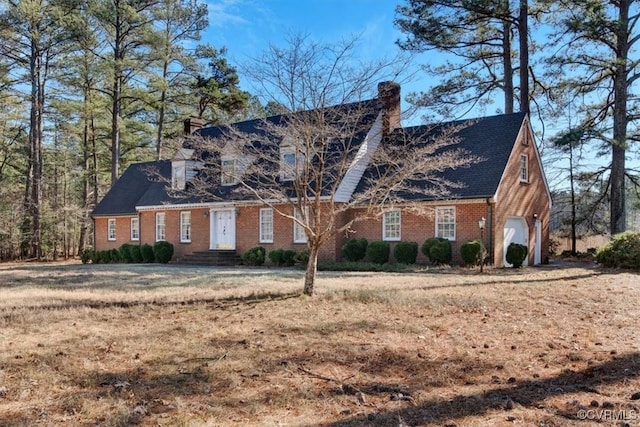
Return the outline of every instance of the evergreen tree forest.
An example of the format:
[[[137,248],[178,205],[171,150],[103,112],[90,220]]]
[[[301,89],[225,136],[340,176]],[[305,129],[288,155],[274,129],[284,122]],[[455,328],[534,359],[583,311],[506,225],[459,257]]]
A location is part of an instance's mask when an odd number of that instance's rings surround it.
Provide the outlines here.
[[[569,211],[571,233],[575,236],[578,224],[591,231],[606,231],[613,235],[624,231],[635,222],[626,217],[638,205],[628,202],[637,199],[640,171],[637,166],[639,158],[638,141],[640,59],[638,55],[640,2],[634,0],[405,0],[396,9],[395,25],[404,35],[397,42],[402,49],[416,53],[439,52],[445,60],[422,64],[423,72],[432,79],[426,90],[408,95],[412,103],[427,108],[434,117],[459,118],[474,110],[482,110],[501,101],[505,113],[517,111],[530,113],[537,129],[545,152],[547,171],[559,172],[560,194],[571,193]]]
[[[209,24],[206,3],[195,0],[0,0],[0,259],[54,259],[75,256],[92,243],[91,211],[131,162],[170,158],[181,140],[184,119],[195,115],[211,125],[275,113],[283,99],[260,99],[240,89],[240,78],[224,47],[201,39]],[[412,54],[424,90],[405,94],[408,102],[426,112],[427,120],[455,119],[493,113],[489,106],[500,105],[494,112],[529,112],[540,136],[549,169],[562,162],[565,185],[560,190],[572,204],[571,230],[580,230],[579,222],[614,235],[629,227],[628,208],[636,206],[640,171],[633,167],[639,159],[638,142],[640,59],[638,55],[640,0],[397,0],[393,22],[400,35],[396,43],[398,49]],[[433,51],[441,60],[431,61]]]
[[[226,51],[203,42],[200,37],[208,24],[206,5],[195,0],[1,0],[0,5],[0,259],[54,259],[75,256],[92,243],[91,210],[130,163],[170,157],[180,141],[185,117],[196,116],[208,123],[217,123],[248,114],[251,99],[248,93],[240,90],[237,70],[225,60]]]

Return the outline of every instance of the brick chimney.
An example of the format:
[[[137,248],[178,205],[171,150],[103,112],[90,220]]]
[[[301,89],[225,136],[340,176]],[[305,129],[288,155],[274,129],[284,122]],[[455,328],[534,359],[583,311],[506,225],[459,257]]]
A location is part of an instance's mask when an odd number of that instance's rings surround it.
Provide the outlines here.
[[[384,138],[395,129],[401,127],[401,103],[400,92],[401,88],[399,83],[391,81],[386,81],[378,83],[378,98],[382,106],[382,124],[383,128],[382,132]]]
[[[204,126],[204,120],[200,118],[194,117],[193,116],[184,120],[184,131],[185,135],[190,135]]]

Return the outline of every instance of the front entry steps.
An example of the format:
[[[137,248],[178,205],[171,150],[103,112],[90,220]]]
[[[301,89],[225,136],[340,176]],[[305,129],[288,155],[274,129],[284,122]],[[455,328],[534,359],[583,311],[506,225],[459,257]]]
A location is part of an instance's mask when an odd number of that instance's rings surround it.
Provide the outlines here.
[[[241,264],[241,257],[237,254],[235,250],[210,250],[206,251],[199,251],[184,255],[179,262],[180,264],[193,265],[216,266],[233,266]]]

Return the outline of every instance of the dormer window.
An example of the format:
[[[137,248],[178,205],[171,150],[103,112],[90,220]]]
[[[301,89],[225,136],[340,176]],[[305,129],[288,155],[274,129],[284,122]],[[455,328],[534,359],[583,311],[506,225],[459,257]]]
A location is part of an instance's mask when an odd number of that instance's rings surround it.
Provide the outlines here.
[[[303,170],[304,162],[304,155],[298,151],[292,144],[286,143],[280,147],[280,179],[283,181],[291,181]]]
[[[195,150],[182,148],[177,151],[172,160],[172,168],[171,187],[175,190],[184,190],[187,182],[189,182],[196,175],[197,171],[201,166],[199,162],[192,160],[192,158]]]
[[[233,185],[237,183],[238,164],[237,159],[229,157],[223,157],[221,161],[221,185]]]
[[[184,190],[186,185],[186,163],[183,161],[173,161],[172,164],[172,188],[175,190]]]

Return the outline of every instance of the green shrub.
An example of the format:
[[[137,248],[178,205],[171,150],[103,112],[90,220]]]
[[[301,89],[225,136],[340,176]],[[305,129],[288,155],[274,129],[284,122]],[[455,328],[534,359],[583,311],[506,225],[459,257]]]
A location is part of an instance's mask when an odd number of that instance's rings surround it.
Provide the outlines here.
[[[274,249],[274,250],[268,252],[268,257],[272,263],[278,266],[282,266],[284,263],[283,257],[284,255],[284,249]]]
[[[507,248],[506,256],[506,260],[508,263],[513,265],[513,268],[520,268],[527,256],[528,252],[528,248],[526,245],[515,243],[511,243]]]
[[[101,264],[102,263],[110,263],[111,261],[111,251],[109,250],[103,250],[102,252],[101,250],[99,256]]]
[[[342,250],[344,258],[348,261],[355,262],[362,260],[367,255],[367,251],[368,241],[362,237],[358,239],[350,239],[343,245]]]
[[[596,253],[596,262],[605,267],[611,268],[640,269],[640,233],[636,232],[626,232],[614,236],[613,240],[603,247],[598,249]]]
[[[101,261],[101,256],[100,251],[93,250],[91,254],[91,258],[90,259],[93,264],[99,264]]]
[[[295,262],[305,267],[308,263],[310,254],[308,249],[302,249],[297,252],[295,256]]]
[[[81,252],[80,256],[82,264],[87,264],[91,261],[92,263],[95,256],[95,251],[91,249],[87,248]]]
[[[152,246],[148,244],[143,244],[140,248],[142,260],[145,263],[150,263],[154,262],[155,258],[154,252]]]
[[[481,263],[485,253],[485,249],[483,244],[480,240],[472,240],[465,243],[460,247],[460,251],[461,257],[465,265],[478,265]]]
[[[135,263],[139,263],[143,262],[142,254],[141,253],[141,249],[139,245],[130,245],[129,250],[129,256],[131,260],[131,262]]]
[[[451,242],[446,239],[438,237],[433,237],[426,240],[423,244],[421,248],[422,253],[434,264],[450,264],[452,257],[452,253]]]
[[[133,245],[126,243],[122,245],[121,245],[119,249],[118,248],[119,254],[119,258],[122,262],[127,263],[131,263],[132,261],[131,255],[130,253],[130,249]]]
[[[295,265],[295,259],[297,252],[294,250],[284,250],[282,259],[285,266],[291,266]]]
[[[244,252],[242,256],[243,263],[246,265],[256,266],[260,266],[264,264],[265,260],[266,251],[264,247],[260,246],[255,247],[251,248]]]
[[[159,241],[154,244],[153,248],[153,252],[156,262],[163,263],[168,263],[171,259],[173,255],[174,249],[172,244],[166,241]]]
[[[119,250],[114,248],[109,251],[110,253],[111,263],[118,263],[121,261],[120,256]]]
[[[396,262],[406,264],[415,264],[418,252],[418,242],[411,242],[401,241],[396,244],[394,248],[393,253]]]
[[[374,241],[369,243],[367,249],[367,255],[370,261],[375,264],[384,264],[388,262],[390,253],[390,246],[388,242],[382,241]]]

